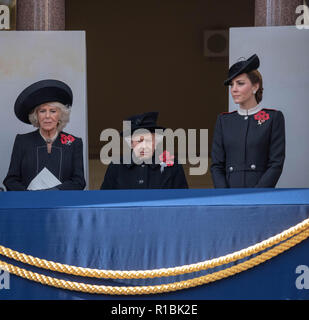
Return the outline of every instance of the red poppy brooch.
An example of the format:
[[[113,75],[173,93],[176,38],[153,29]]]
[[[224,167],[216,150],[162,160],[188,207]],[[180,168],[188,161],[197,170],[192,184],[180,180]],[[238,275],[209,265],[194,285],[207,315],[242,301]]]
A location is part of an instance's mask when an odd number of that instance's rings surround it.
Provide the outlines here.
[[[61,143],[65,145],[70,145],[74,142],[75,138],[73,136],[69,135],[61,134]]]
[[[159,157],[161,169],[160,167],[161,174],[163,172],[165,167],[169,167],[174,165],[174,156],[169,153],[168,151],[164,151]]]
[[[256,114],[254,115],[254,119],[258,121],[258,125],[262,125],[264,122],[270,118],[269,114],[264,111],[260,110],[262,111],[260,111]]]

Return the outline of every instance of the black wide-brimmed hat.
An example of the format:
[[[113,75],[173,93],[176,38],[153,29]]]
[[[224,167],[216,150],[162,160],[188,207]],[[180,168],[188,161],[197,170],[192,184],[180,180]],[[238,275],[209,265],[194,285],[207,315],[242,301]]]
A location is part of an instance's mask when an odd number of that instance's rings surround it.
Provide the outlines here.
[[[131,121],[131,131],[129,130],[120,133],[123,137],[124,136],[132,135],[134,131],[138,130],[139,129],[146,129],[151,132],[154,132],[156,128],[157,129],[162,129],[164,130],[166,128],[157,125],[158,112],[149,112],[145,113],[132,116],[129,118],[125,120],[127,121]]]
[[[16,100],[14,107],[15,113],[18,119],[25,123],[30,124],[28,116],[29,114],[35,107],[45,103],[52,102],[59,102],[67,106],[71,106],[73,101],[73,94],[71,89],[68,85],[63,82],[58,80],[49,79],[39,81],[29,86],[22,91]]]
[[[228,77],[224,82],[225,86],[229,85],[232,80],[237,76],[241,74],[250,72],[259,68],[260,64],[260,60],[256,54],[255,54],[246,60],[237,62],[231,66],[228,73]]]

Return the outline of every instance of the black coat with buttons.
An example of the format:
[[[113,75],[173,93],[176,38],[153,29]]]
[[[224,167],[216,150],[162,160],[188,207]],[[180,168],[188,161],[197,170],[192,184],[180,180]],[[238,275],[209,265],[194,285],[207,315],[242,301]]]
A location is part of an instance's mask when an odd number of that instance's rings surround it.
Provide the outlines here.
[[[112,163],[108,166],[101,189],[179,189],[188,188],[188,186],[182,165],[175,162],[173,166],[166,166],[162,172],[160,164],[142,164],[138,165],[132,162],[131,164],[116,164]]]
[[[8,191],[26,191],[28,186],[34,177],[45,167],[61,182],[55,189],[64,190],[80,190],[84,189],[86,183],[84,177],[83,154],[83,146],[82,139],[75,137],[64,132],[60,132],[52,145],[51,153],[48,153],[46,143],[40,134],[38,130],[24,134],[18,134],[15,140],[8,173],[3,183],[6,187]],[[68,141],[67,137],[72,138],[72,142]]]
[[[216,123],[211,154],[212,158],[211,172],[215,188],[252,188],[256,187],[265,188],[270,188],[275,187],[282,172],[285,156],[285,128],[284,117],[281,111],[270,109],[262,109],[261,111],[267,115],[267,120],[258,121],[256,114],[246,116],[242,116],[236,111],[219,115]]]

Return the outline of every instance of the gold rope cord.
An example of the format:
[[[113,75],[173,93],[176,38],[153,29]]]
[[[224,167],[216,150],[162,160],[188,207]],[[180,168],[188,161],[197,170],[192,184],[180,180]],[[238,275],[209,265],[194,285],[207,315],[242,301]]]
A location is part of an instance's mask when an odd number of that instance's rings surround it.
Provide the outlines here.
[[[223,270],[199,277],[188,280],[177,282],[160,285],[148,286],[133,286],[129,287],[119,286],[103,286],[74,282],[50,277],[40,274],[25,270],[7,263],[0,261],[0,264],[3,268],[11,273],[21,277],[47,285],[68,290],[77,291],[95,294],[124,295],[159,294],[158,293],[170,292],[195,287],[222,279],[236,274],[254,267],[276,256],[301,242],[309,237],[309,229],[307,228],[306,230],[285,241],[271,249],[249,260]]]
[[[0,254],[9,258],[37,267],[68,274],[79,276],[100,278],[113,279],[139,279],[174,276],[189,273],[206,270],[245,258],[253,254],[258,253],[275,245],[287,239],[308,228],[309,228],[309,218],[302,222],[280,233],[261,242],[242,250],[217,258],[193,264],[169,268],[164,268],[149,270],[133,270],[129,271],[109,270],[105,270],[85,268],[49,261],[24,254],[2,246],[0,246]]]

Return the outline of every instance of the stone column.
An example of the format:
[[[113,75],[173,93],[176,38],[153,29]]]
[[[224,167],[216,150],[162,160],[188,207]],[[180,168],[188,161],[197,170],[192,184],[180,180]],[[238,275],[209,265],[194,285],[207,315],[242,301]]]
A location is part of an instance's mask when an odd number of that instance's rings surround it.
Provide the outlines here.
[[[295,25],[297,17],[296,10],[297,6],[305,4],[305,0],[255,0],[255,26],[286,26],[290,25],[291,26]]]
[[[17,0],[17,23],[16,30],[40,30],[44,31],[51,30],[65,30],[65,0]]]

